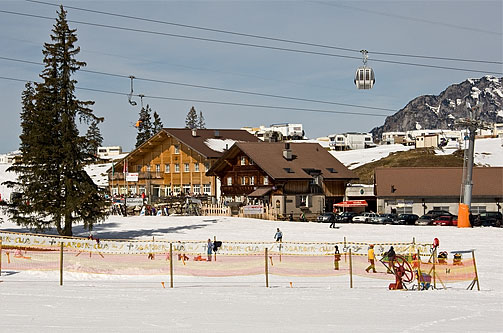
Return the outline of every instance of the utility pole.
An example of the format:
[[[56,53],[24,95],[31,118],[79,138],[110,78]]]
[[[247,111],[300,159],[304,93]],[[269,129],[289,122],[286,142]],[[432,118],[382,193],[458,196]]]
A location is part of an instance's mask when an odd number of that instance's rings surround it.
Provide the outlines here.
[[[477,118],[474,113],[478,110],[480,115],[480,110],[482,109],[483,103],[478,101],[478,98],[473,93],[465,99],[468,114],[466,119],[464,117],[455,122],[467,130],[468,147],[465,147],[463,170],[463,180],[461,190],[461,197],[458,214],[458,227],[470,227],[469,215],[471,210],[472,192],[473,185],[472,181],[473,175],[475,138],[477,129],[485,129],[489,127]]]

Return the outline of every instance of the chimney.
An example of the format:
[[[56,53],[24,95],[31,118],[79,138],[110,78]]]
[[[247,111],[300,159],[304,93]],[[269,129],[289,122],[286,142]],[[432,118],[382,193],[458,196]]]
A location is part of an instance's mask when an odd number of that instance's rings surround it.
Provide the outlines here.
[[[221,137],[220,136],[219,130],[214,130],[214,134],[215,138]]]
[[[196,137],[197,135],[197,129],[195,128],[193,128],[191,132],[193,137]]]
[[[292,159],[292,152],[290,148],[290,143],[285,143],[285,146],[283,150],[283,156],[286,160],[291,161]]]

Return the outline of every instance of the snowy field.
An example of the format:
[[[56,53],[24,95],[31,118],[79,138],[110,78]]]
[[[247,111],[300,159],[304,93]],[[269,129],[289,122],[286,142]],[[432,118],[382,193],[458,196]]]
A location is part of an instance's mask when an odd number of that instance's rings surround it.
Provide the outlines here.
[[[489,228],[459,229],[454,227],[339,224],[337,229],[329,229],[327,224],[292,222],[278,222],[239,218],[221,217],[125,217],[112,216],[105,223],[97,225],[93,233],[103,239],[151,239],[153,235],[158,240],[205,240],[214,236],[223,241],[271,241],[277,226],[284,232],[284,241],[341,242],[345,236],[348,241],[373,242],[409,242],[414,237],[419,243],[429,243],[437,236],[440,240],[440,251],[475,249],[481,291],[465,290],[470,281],[448,284],[448,290],[408,291],[388,291],[387,287],[390,281],[355,276],[352,290],[347,276],[319,278],[269,276],[270,287],[266,288],[264,275],[226,278],[175,277],[173,289],[162,287],[161,282],[168,284],[169,276],[117,276],[65,273],[63,286],[59,286],[59,272],[2,272],[0,287],[0,332],[195,332],[208,331],[231,332],[503,332],[503,270],[500,245],[503,234],[503,228]],[[27,232],[9,222],[0,223],[0,230]],[[88,236],[88,232],[77,226],[73,229],[75,236]],[[376,267],[382,271],[384,267],[379,262]]]

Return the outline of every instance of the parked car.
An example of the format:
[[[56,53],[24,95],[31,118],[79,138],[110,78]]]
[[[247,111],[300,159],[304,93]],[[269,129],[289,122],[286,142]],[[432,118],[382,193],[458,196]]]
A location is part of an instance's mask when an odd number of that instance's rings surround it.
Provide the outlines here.
[[[337,222],[342,223],[351,223],[353,219],[353,217],[357,215],[357,213],[353,212],[344,212],[336,216]]]
[[[365,222],[367,223],[373,221],[371,220],[377,216],[377,214],[376,213],[368,212],[364,212],[361,214],[353,217],[353,222]]]
[[[331,223],[336,221],[336,216],[334,213],[330,212],[327,212],[323,213],[317,217],[317,222],[327,223]]]
[[[431,210],[426,213],[426,214],[421,216],[415,223],[417,225],[432,225],[434,220],[441,216],[452,216],[454,215],[449,212],[444,210]]]
[[[372,223],[383,224],[392,224],[394,220],[398,219],[396,214],[380,214],[378,215],[372,219]]]
[[[449,226],[457,226],[457,217],[455,216],[440,216],[435,219],[434,219],[433,223],[434,225]]]
[[[503,215],[501,212],[495,211],[488,211],[486,212],[482,212],[476,217],[474,222],[474,226],[489,226],[502,227],[503,225]]]
[[[404,214],[399,214],[396,220],[392,222],[395,224],[406,225],[414,225],[417,220],[418,220],[419,216],[415,214],[403,213]]]

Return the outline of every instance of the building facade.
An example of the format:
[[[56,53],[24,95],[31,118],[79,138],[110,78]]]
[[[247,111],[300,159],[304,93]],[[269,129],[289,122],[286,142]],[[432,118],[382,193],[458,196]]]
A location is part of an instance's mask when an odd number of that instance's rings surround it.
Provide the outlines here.
[[[144,194],[155,201],[163,197],[187,195],[188,196],[202,196],[217,197],[217,186],[215,177],[206,175],[206,173],[217,159],[236,142],[243,141],[259,141],[256,137],[243,130],[216,129],[186,129],[164,128],[139,147],[131,152],[123,159],[108,171],[110,191],[112,195],[125,195],[132,196]]]
[[[268,204],[273,206],[281,215],[318,214],[325,211],[332,211],[333,204],[343,200],[347,182],[353,179],[358,179],[356,175],[336,159],[325,149],[316,143],[267,143],[237,143],[216,162],[209,171],[207,175],[213,175],[219,178],[221,182],[222,199],[231,202],[239,202],[245,204]]]
[[[377,208],[379,213],[410,213],[422,215],[431,210],[447,210],[457,216],[461,195],[463,168],[432,168],[375,168],[375,192],[377,196]],[[475,214],[485,211],[501,211],[501,205],[503,201],[503,168],[499,167],[473,168],[473,183],[471,211]]]

